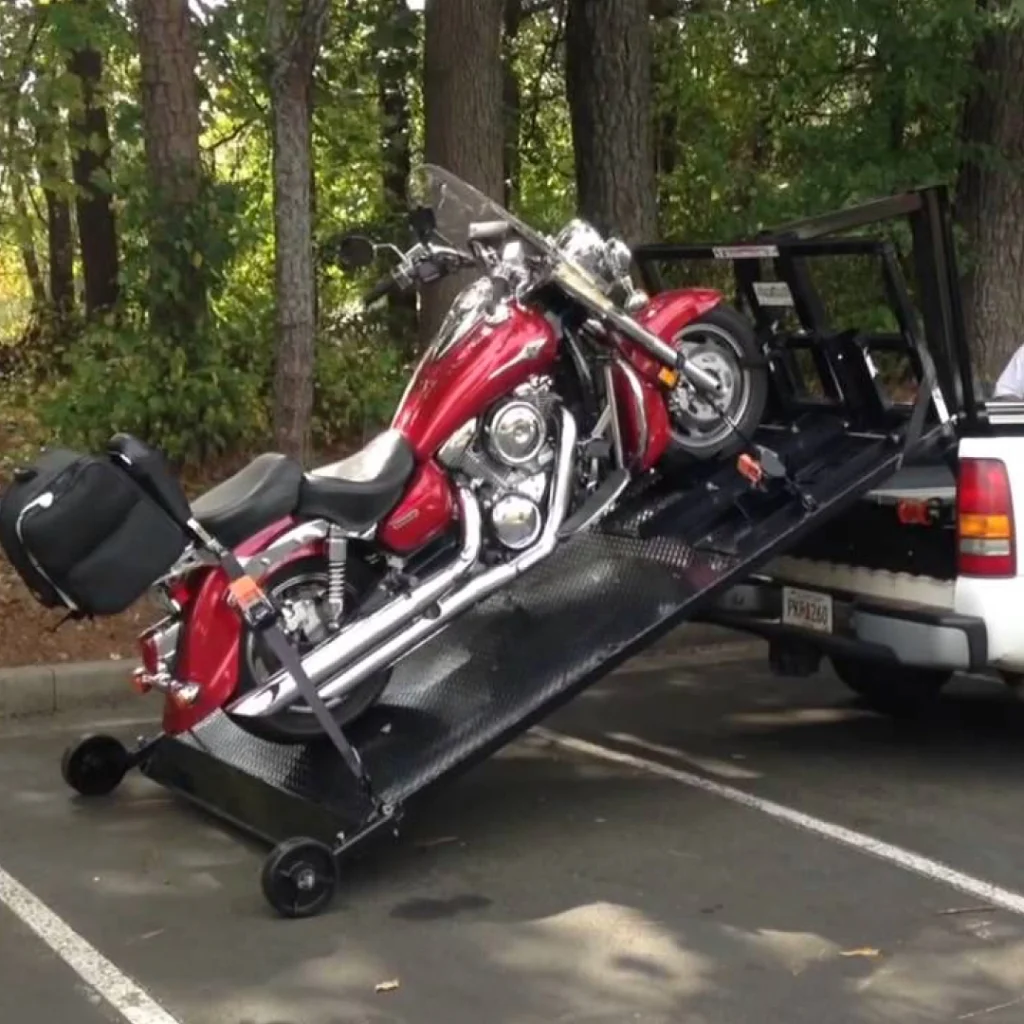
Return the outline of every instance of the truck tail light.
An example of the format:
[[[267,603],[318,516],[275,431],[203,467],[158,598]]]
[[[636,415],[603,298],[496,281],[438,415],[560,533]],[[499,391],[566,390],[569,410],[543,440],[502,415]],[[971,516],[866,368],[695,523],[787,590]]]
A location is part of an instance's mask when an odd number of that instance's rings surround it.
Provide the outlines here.
[[[1004,462],[998,459],[967,459],[960,461],[957,492],[957,519],[958,573],[965,576],[986,577],[1012,577],[1016,575],[1016,559],[1013,509],[1009,477]]]

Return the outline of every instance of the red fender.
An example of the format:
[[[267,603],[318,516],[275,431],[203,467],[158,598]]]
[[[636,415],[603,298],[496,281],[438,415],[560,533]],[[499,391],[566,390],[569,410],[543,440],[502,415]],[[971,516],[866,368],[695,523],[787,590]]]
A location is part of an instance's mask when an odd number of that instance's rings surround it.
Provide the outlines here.
[[[181,707],[169,699],[164,702],[163,731],[172,735],[190,730],[209,715],[229,703],[238,684],[238,667],[242,624],[237,611],[225,600],[229,581],[220,567],[208,570],[200,582],[188,607],[176,658],[175,677],[182,681],[198,683],[201,687],[200,697],[192,706]],[[264,549],[297,524],[289,518],[273,524],[242,543],[234,552],[239,556],[250,556]],[[315,541],[295,550],[268,570],[272,571],[303,558],[323,553],[323,541]]]
[[[646,328],[666,341],[670,340],[684,327],[724,301],[725,296],[717,290],[702,288],[685,288],[665,291],[654,295],[636,315],[636,319]]]
[[[640,470],[647,470],[658,463],[670,443],[670,422],[665,400],[664,385],[658,380],[663,365],[630,339],[623,337],[618,344],[641,377],[642,399],[647,426],[647,442],[644,452],[640,453]],[[633,316],[648,330],[670,343],[682,328],[724,301],[724,295],[716,290],[700,288],[687,288],[667,291],[654,296]],[[631,452],[635,452],[639,434],[639,420],[634,397],[621,371],[617,371],[615,387],[619,407],[623,409],[626,447]]]

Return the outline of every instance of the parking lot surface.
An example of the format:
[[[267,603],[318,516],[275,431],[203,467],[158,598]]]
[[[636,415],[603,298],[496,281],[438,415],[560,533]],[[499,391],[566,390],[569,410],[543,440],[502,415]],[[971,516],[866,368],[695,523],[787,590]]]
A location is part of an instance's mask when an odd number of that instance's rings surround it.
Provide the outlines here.
[[[64,961],[79,947],[53,948],[0,905],[0,1020],[5,1024],[351,1024],[366,1022],[546,1022],[734,1024],[972,1021],[997,1024],[1024,1021],[1024,916],[873,853],[762,812],[776,805],[935,861],[1005,897],[1024,892],[1024,710],[1002,689],[967,680],[953,687],[936,716],[909,727],[861,710],[829,672],[801,681],[771,678],[759,653],[749,649],[656,657],[632,663],[544,723],[561,745],[533,733],[418,806],[400,840],[347,868],[342,894],[328,915],[306,922],[273,918],[257,888],[263,851],[134,776],[110,799],[83,803],[65,791],[58,772],[59,752],[83,722],[22,723],[0,735],[0,869],[30,892],[123,980],[118,1013]],[[690,774],[753,796],[753,806],[686,784]],[[149,1000],[133,1000],[132,981]],[[113,729],[129,739],[139,728]]]

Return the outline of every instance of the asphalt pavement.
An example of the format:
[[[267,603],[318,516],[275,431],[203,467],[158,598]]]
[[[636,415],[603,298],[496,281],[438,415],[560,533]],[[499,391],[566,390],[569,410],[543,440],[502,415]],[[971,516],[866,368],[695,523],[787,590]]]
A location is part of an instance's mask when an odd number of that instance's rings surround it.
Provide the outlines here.
[[[880,855],[872,840],[942,862],[954,873],[1004,894],[1024,893],[1024,709],[1000,688],[971,681],[958,682],[931,720],[902,726],[861,709],[828,671],[806,680],[776,680],[751,652],[677,653],[633,663],[543,723],[564,745],[531,735],[440,791],[412,817],[400,840],[350,868],[335,908],[319,919],[291,922],[272,917],[258,890],[263,851],[134,776],[110,799],[83,803],[65,791],[57,770],[61,748],[86,722],[64,718],[12,726],[0,735],[0,869],[49,907],[79,946],[50,929],[48,944],[0,905],[0,1023],[11,1024],[274,1024],[624,1022],[707,1024],[876,1024],[957,1021],[999,1024],[1024,1021],[1024,917]],[[866,839],[863,849],[763,812],[779,805]],[[110,966],[93,988],[74,971],[86,948]],[[686,783],[691,775],[751,796],[748,805]],[[112,730],[130,739],[140,727],[115,724]],[[97,989],[118,996],[121,1012],[114,1011]]]

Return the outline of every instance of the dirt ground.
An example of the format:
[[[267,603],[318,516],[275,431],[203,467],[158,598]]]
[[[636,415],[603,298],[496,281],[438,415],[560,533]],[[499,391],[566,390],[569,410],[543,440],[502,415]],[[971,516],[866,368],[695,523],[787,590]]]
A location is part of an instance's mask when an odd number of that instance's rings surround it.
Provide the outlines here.
[[[161,613],[146,597],[120,616],[102,620],[60,623],[65,613],[41,608],[0,551],[0,667],[80,661],[94,661],[135,657],[137,635],[160,617]],[[252,456],[248,453],[240,453],[206,465],[202,471],[187,471],[182,476],[182,486],[190,500],[243,467]],[[21,459],[4,459],[3,452],[15,450],[21,435],[5,427],[0,414],[0,495],[9,482],[11,467]],[[314,466],[347,456],[359,446],[349,441],[316,452],[310,460]]]
[[[159,616],[159,612],[144,599],[123,615],[111,619],[79,622],[68,621],[58,626],[64,616],[61,611],[50,611],[40,607],[5,559],[0,556],[0,667],[80,661],[94,661],[135,657],[135,637]]]

